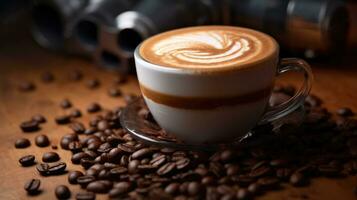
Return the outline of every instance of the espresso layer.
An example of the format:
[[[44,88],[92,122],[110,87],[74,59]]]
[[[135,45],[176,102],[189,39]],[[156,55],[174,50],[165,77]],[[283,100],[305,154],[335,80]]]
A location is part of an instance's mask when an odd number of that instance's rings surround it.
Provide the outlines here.
[[[277,51],[277,45],[271,37],[262,33],[249,29],[225,26],[201,26],[179,29],[159,34],[146,40],[140,47],[139,51],[141,56],[147,61],[165,67],[196,69],[202,69],[225,68],[230,67],[241,68],[246,67],[250,64],[254,63],[268,57],[274,56]]]
[[[213,109],[224,106],[232,106],[240,104],[245,104],[258,101],[269,96],[271,93],[272,86],[267,87],[260,90],[245,94],[241,95],[225,97],[186,97],[170,95],[161,93],[148,88],[143,85],[140,85],[141,92],[144,96],[157,103],[177,108],[187,109],[202,110]]]

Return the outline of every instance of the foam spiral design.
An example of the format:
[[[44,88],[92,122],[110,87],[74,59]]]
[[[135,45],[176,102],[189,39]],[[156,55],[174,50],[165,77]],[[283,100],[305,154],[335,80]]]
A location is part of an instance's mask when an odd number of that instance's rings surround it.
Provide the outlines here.
[[[204,68],[229,66],[247,61],[257,55],[261,49],[261,42],[254,35],[235,32],[221,31],[214,30],[216,31],[203,31],[193,32],[172,36],[164,39],[156,43],[152,48],[153,53],[164,63],[171,65],[177,65],[183,67],[204,67]]]

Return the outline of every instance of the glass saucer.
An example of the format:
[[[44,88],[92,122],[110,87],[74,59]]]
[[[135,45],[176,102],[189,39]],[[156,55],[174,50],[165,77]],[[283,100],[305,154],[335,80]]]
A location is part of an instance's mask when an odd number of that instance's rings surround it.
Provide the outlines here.
[[[284,133],[291,131],[296,131],[303,121],[305,114],[304,104],[292,111],[283,117],[277,120],[271,121],[265,124],[258,125],[245,135],[243,137],[237,138],[231,142],[227,143],[207,144],[189,144],[179,140],[171,134],[167,133],[153,120],[143,117],[143,113],[148,113],[148,110],[142,96],[127,105],[122,111],[120,115],[120,120],[123,127],[135,138],[147,144],[156,146],[187,150],[206,151],[211,151],[224,148],[244,148],[258,145],[264,142],[265,143],[274,137],[274,135],[279,134],[280,130],[284,128]]]

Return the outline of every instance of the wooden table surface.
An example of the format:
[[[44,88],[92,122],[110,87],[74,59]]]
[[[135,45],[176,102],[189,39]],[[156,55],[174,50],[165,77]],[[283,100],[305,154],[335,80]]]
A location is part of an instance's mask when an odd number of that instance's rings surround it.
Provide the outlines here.
[[[23,188],[24,182],[29,179],[40,177],[34,167],[21,167],[18,162],[19,157],[30,153],[35,155],[37,159],[41,158],[42,153],[53,150],[49,147],[43,148],[36,147],[33,138],[39,134],[45,134],[49,136],[52,144],[59,144],[60,137],[64,134],[69,133],[70,129],[66,126],[59,126],[54,123],[54,116],[64,113],[58,104],[62,99],[67,98],[71,100],[75,107],[85,111],[86,106],[92,102],[98,102],[106,108],[113,108],[124,103],[122,98],[115,98],[107,96],[107,90],[111,85],[115,77],[114,73],[98,69],[91,63],[80,59],[49,53],[26,44],[22,49],[10,45],[5,51],[2,47],[0,54],[0,158],[0,199],[12,200],[25,199],[54,199],[54,187],[59,184],[68,184],[66,175],[47,177],[41,177],[43,194],[33,197],[27,196]],[[326,100],[323,104],[333,111],[342,106],[347,106],[357,111],[357,67],[355,63],[342,59],[343,64],[313,64],[313,71],[315,75],[315,80],[312,92]],[[328,179],[324,178],[314,179],[309,187],[295,188],[288,186],[283,190],[271,192],[257,198],[270,200],[289,199],[304,199],[306,194],[309,199],[323,200],[334,199],[348,200],[357,198],[352,189],[357,185],[357,177],[348,177],[341,179]],[[18,126],[20,122],[29,119],[33,114],[42,113],[47,118],[48,122],[42,125],[42,129],[38,132],[30,133],[23,133]],[[30,80],[36,83],[37,87],[35,91],[26,93],[17,91],[16,84],[23,79]],[[133,75],[127,84],[121,86],[122,92],[139,94],[138,83]],[[60,148],[56,150],[60,155],[62,160],[68,164],[68,170],[80,169],[80,166],[72,165],[70,161],[71,153]],[[78,68],[84,72],[84,79],[79,82],[68,81],[68,71]],[[14,149],[14,140],[22,137],[30,139],[32,143],[30,148]],[[40,74],[46,71],[54,72],[55,79],[53,83],[43,84],[40,80]],[[85,81],[91,78],[99,78],[102,84],[98,89],[90,90],[85,87]],[[283,77],[283,82],[298,83],[298,77],[294,76]],[[84,112],[80,121],[87,122],[91,115]],[[79,185],[71,185],[72,194],[79,190]],[[106,199],[104,195],[98,195],[96,199]]]

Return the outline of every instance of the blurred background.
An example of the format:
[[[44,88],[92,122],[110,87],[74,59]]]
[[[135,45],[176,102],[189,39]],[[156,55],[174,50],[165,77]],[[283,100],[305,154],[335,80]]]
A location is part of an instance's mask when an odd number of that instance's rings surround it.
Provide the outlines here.
[[[64,56],[79,57],[95,63],[98,67],[123,73],[130,73],[134,72],[133,53],[136,46],[142,41],[155,34],[172,29],[189,26],[217,24],[248,27],[262,31],[271,35],[278,41],[282,49],[282,56],[296,56],[303,57],[311,62],[324,63],[339,63],[354,62],[357,51],[357,1],[353,0],[169,0],[27,0],[14,0],[8,1],[2,0],[0,4],[0,54],[5,55],[10,52],[16,52],[25,54],[29,51],[45,51]]]

